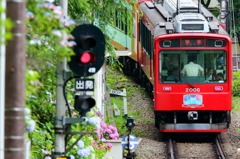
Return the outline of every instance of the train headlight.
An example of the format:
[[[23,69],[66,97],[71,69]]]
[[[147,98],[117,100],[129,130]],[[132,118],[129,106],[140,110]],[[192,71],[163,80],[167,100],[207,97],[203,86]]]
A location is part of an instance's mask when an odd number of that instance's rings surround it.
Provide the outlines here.
[[[163,42],[163,47],[170,47],[171,45],[171,41],[170,40],[166,40],[164,41]]]
[[[223,41],[221,40],[216,40],[215,43],[215,47],[222,47],[223,45]]]

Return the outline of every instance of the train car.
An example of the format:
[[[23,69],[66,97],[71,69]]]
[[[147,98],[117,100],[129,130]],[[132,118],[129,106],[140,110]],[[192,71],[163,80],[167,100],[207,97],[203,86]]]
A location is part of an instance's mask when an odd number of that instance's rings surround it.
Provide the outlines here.
[[[123,65],[123,70],[127,73],[133,75],[146,89],[154,98],[154,104],[155,124],[160,132],[226,132],[229,127],[231,120],[231,107],[232,67],[232,44],[231,39],[224,27],[212,13],[195,0],[165,0],[158,3],[148,0],[138,2],[141,15],[135,15],[139,20],[134,27],[135,40],[132,40],[133,50],[131,56],[120,57],[119,60]]]

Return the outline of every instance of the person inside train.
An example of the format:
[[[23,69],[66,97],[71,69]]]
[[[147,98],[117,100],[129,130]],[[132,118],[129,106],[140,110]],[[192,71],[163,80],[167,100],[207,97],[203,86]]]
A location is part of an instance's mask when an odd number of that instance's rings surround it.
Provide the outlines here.
[[[217,63],[218,69],[223,69],[224,63],[224,59],[223,54],[220,54],[218,58],[217,59]]]
[[[216,79],[213,77],[213,69],[209,68],[206,75],[206,79],[207,81]]]
[[[173,68],[171,71],[171,75],[167,77],[166,81],[167,80],[170,81],[174,80],[172,81],[179,81],[179,69],[177,68]]]
[[[197,60],[196,59],[194,56],[190,56],[192,57],[189,57],[189,63],[184,66],[181,72],[183,76],[199,76],[199,73],[200,71],[200,75],[203,76],[204,76],[204,69],[198,64],[193,63]]]
[[[163,65],[162,67],[168,69],[171,67],[169,66],[170,64],[170,60],[168,56],[168,55],[165,54],[164,56]]]
[[[215,81],[216,80],[223,80],[224,76],[223,78],[223,73],[219,72],[221,73],[217,73]]]
[[[175,68],[179,66],[179,61],[178,63],[179,59],[178,61],[179,57],[175,55],[174,55],[171,57],[170,68],[168,69],[173,70],[171,69]]]

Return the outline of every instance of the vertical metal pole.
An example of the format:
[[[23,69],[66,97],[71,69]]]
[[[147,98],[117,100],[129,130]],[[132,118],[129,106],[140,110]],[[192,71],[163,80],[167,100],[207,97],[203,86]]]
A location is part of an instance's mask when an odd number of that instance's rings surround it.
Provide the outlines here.
[[[64,16],[67,16],[68,14],[67,15],[68,11],[68,0],[60,0],[59,2],[60,6],[62,6],[64,10]]]
[[[57,85],[56,102],[56,113],[55,130],[55,152],[54,150],[55,155],[59,155],[61,156],[65,154],[65,146],[64,133],[63,135],[64,130],[64,126],[63,126],[61,121],[58,120],[61,120],[64,115],[65,117],[65,102],[63,94],[63,87],[64,81],[63,77],[64,69],[64,61],[60,61],[58,62],[57,71]]]
[[[128,112],[127,108],[128,110],[127,105],[127,98],[126,89],[123,89],[123,93],[125,96],[123,98],[124,107],[122,108],[124,108],[123,111],[124,109],[123,116],[126,117],[128,116]]]
[[[220,3],[220,14],[219,18],[222,24],[223,23],[226,27],[226,22],[227,16],[226,18],[227,10],[227,2],[228,4],[227,0],[221,0]]]
[[[4,40],[3,36],[0,36],[0,126],[0,130],[4,130],[4,121],[5,103],[5,68],[5,61],[6,57],[5,50],[5,45],[3,44],[1,44]],[[4,131],[0,131],[0,158],[4,159]],[[4,9],[5,11],[6,7],[6,1],[4,0],[0,0],[0,8]],[[5,30],[3,25],[1,23],[0,28],[0,35],[4,35],[5,34]],[[5,13],[1,13],[1,20],[5,21],[6,17]]]
[[[63,93],[64,76],[64,72],[66,69],[66,59],[62,59],[62,61],[59,61],[57,67],[57,84],[56,103],[56,110],[55,133],[55,155],[57,155],[61,156],[65,155],[65,135],[63,134],[64,130],[64,126],[63,126],[61,121],[58,120],[61,120],[65,115],[65,102]],[[64,16],[67,17],[67,14],[68,0],[60,0],[60,6],[62,6],[64,11]]]
[[[7,42],[6,49],[6,55],[5,82],[5,150],[5,159],[11,159],[15,158],[20,159],[24,159],[24,144],[25,138],[24,134],[25,126],[24,118],[25,98],[25,69],[26,63],[25,44],[25,36],[26,36],[25,32],[26,28],[25,23],[25,10],[26,4],[25,0],[19,0],[15,1],[11,0],[6,0],[7,4],[6,3],[7,8],[6,13],[7,17],[11,19],[14,24],[12,31],[13,38]]]

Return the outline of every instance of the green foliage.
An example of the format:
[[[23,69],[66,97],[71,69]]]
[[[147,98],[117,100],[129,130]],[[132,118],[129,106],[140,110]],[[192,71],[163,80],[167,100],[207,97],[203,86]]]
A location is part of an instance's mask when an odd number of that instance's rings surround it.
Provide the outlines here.
[[[27,40],[26,38],[27,43],[26,48],[27,54],[28,66],[37,69],[41,68],[42,69],[52,69],[51,65],[56,66],[56,64],[61,58],[65,57],[69,57],[74,54],[71,48],[65,46],[64,43],[61,46],[60,43],[66,41],[66,37],[70,38],[69,34],[73,27],[64,27],[63,23],[62,23],[59,15],[53,12],[53,10],[40,6],[38,1],[34,0],[27,0],[27,6],[28,12],[34,14],[27,19]],[[53,34],[53,31],[58,31],[62,34],[60,35]]]
[[[114,90],[115,88],[115,90],[118,89],[117,86],[118,83],[130,81],[131,80],[127,78],[122,75],[115,74],[114,71],[115,70],[111,70],[111,69],[107,71],[107,74],[111,74],[111,78],[107,78],[106,81],[107,79],[107,84],[110,88]],[[128,87],[127,85],[126,88]]]
[[[232,85],[232,92],[233,96],[240,96],[240,71],[236,72],[233,72],[233,77],[234,79]]]
[[[120,112],[120,116],[114,116],[114,120],[116,124],[116,126],[118,130],[118,132],[121,137],[125,135],[127,131],[127,128],[125,126],[126,118],[124,117],[123,116],[122,110],[124,105],[123,101],[123,97],[111,97],[110,99],[113,107],[113,103],[114,104],[117,106],[121,113]]]
[[[12,39],[12,35],[11,30],[14,26],[14,25],[10,19],[9,18],[5,18],[5,19],[0,18],[0,38],[1,36],[0,40],[0,44],[4,43],[8,40]],[[3,13],[4,15],[6,11],[7,10],[3,9],[2,5],[1,7],[2,3],[2,0],[0,0],[0,15],[1,17]],[[1,31],[5,30],[4,31],[4,32]]]
[[[236,1],[229,1],[229,10],[233,12],[230,12],[230,16],[229,17],[231,22],[230,23],[230,28],[228,28],[232,30],[231,31],[230,33],[232,37],[235,37],[238,32],[239,34],[240,30],[240,21],[238,20],[240,17],[239,6],[240,8],[240,1],[238,0],[234,0]]]
[[[218,17],[220,13],[219,9],[212,9],[214,10],[209,9],[215,17]]]
[[[50,133],[45,132],[40,129],[39,131],[35,131],[34,133],[29,133],[29,138],[30,138],[32,143],[31,150],[31,159],[37,159],[44,158],[45,154],[41,151],[44,150],[52,150],[53,148],[53,140],[52,135],[48,134]]]
[[[232,93],[233,97],[232,102],[232,107],[233,111],[238,111],[240,108],[240,71],[236,71],[238,72],[233,72],[233,79],[234,79],[232,83]]]
[[[40,74],[39,76],[38,72],[31,70],[27,70],[26,73],[26,79],[25,77],[27,85],[26,86],[26,95],[28,96],[34,94],[38,89],[37,85],[38,86],[41,86],[41,83],[39,81]]]
[[[108,25],[112,25],[116,22],[115,21],[114,17],[116,13],[114,12],[121,13],[122,13],[120,17],[119,15],[117,20],[119,20],[120,21],[128,27],[129,33],[130,35],[132,31],[132,19],[133,17],[131,8],[136,10],[136,1],[134,0],[128,0],[130,1],[122,0],[117,0],[119,1],[113,0],[69,0],[69,9],[70,17],[73,19],[83,20],[87,20],[88,23],[93,24],[97,24],[103,32],[104,32],[107,44],[106,48],[106,52],[111,54],[111,56],[115,57],[115,48],[110,43],[110,36],[112,36],[110,32],[108,31],[107,27]]]
[[[88,124],[90,123],[88,122],[84,123],[79,123],[73,124],[71,128],[73,132],[79,132],[79,130],[82,132],[87,132],[90,134],[82,135],[81,134],[80,142],[81,140],[84,144],[84,147],[81,147],[81,148],[76,145],[70,151],[67,155],[74,155],[76,159],[93,159],[91,158],[101,159],[106,153],[106,152],[110,150],[110,148],[102,143],[97,136],[96,129],[95,125]],[[81,151],[81,150],[83,151],[89,148],[90,148],[91,148],[91,155],[85,157],[81,157],[77,155],[79,150]],[[93,111],[87,113],[87,116],[90,120],[90,118],[95,118],[100,116],[96,115]],[[69,141],[68,145],[72,145],[75,141],[76,142],[79,135],[77,135],[73,138],[71,138],[70,143]],[[99,121],[100,123],[100,120]]]
[[[233,112],[236,112],[240,110],[240,98],[238,95],[237,97],[233,97],[232,102],[232,108]]]
[[[118,72],[119,66],[116,65],[116,62],[115,64],[110,66],[108,64],[107,67],[107,84],[110,88],[111,89],[121,91],[122,87],[120,90],[117,86],[122,86],[126,89],[127,95],[127,102],[128,112],[128,116],[132,116],[135,119],[141,120],[142,112],[143,111],[138,110],[134,110],[132,106],[134,104],[132,103],[131,102],[131,98],[134,97],[137,92],[140,92],[147,96],[147,94],[143,88],[137,85],[136,86],[130,85],[124,85],[125,82],[129,82],[133,80],[129,78],[124,76],[123,74]],[[121,114],[121,115],[114,118],[114,120],[118,129],[120,135],[123,136],[127,134],[128,132],[128,130],[126,126],[125,127],[126,120],[127,119],[122,116],[124,114]],[[111,102],[116,104],[118,107],[120,111],[122,111],[123,103],[123,98],[121,97],[111,97]],[[144,131],[140,130],[133,129],[132,134],[137,135],[135,136],[141,137],[146,136],[146,133]],[[143,122],[151,122],[149,123],[155,122],[151,120],[147,120]]]
[[[26,41],[27,62],[26,83],[26,107],[31,108],[31,118],[37,122],[36,131],[30,132],[28,135],[29,139],[31,139],[31,158],[34,159],[44,158],[43,150],[51,151],[54,145],[53,143],[54,139],[54,130],[52,129],[54,126],[54,120],[56,109],[55,105],[56,95],[55,96],[56,88],[56,68],[57,62],[64,57],[68,57],[73,54],[72,49],[68,47],[67,42],[68,37],[66,38],[72,27],[65,27],[60,20],[60,15],[53,12],[53,10],[47,8],[42,5],[41,1],[31,0],[27,0],[27,10],[26,14],[27,18],[26,23],[27,28],[26,29],[27,38]],[[61,36],[52,33],[54,31],[62,32]],[[61,43],[66,45],[60,45]]]

